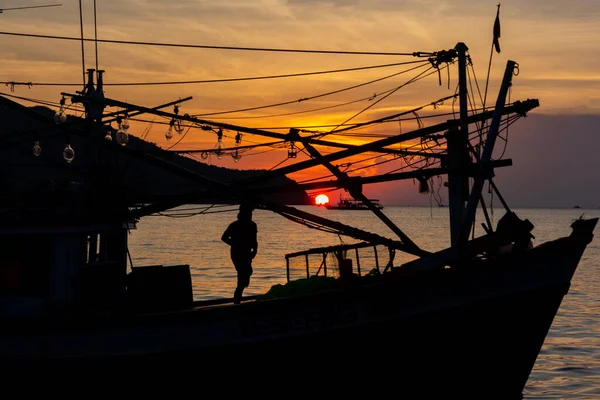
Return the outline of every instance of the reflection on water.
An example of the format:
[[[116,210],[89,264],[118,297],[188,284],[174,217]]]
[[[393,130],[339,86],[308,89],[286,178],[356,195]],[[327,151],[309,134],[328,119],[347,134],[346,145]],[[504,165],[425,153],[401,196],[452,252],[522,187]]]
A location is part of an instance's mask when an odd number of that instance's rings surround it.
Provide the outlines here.
[[[600,290],[600,247],[595,239],[588,247],[539,356],[523,395],[523,399],[600,399]],[[220,241],[221,234],[236,217],[238,211],[232,207],[230,213],[215,213],[184,218],[146,217],[130,235],[130,251],[134,265],[173,264],[188,264],[192,267],[194,298],[201,299],[232,297],[235,286],[236,274],[229,258],[229,247]],[[265,294],[274,284],[286,283],[285,254],[322,246],[357,242],[351,238],[338,236],[300,225],[268,211],[256,210],[253,217],[258,226],[259,249],[253,264],[255,271],[245,295]],[[387,207],[383,211],[393,221],[419,246],[430,251],[442,250],[450,243],[447,208]],[[514,210],[520,217],[529,219],[534,225],[535,244],[569,235],[571,222],[582,215],[589,218],[600,216],[600,210],[565,209],[561,210],[533,209]],[[302,206],[298,208],[394,239],[393,233],[369,211],[328,210],[318,206]],[[397,252],[394,265],[399,265],[414,258]],[[501,209],[491,215],[494,225],[502,215]],[[484,234],[478,222],[477,236]],[[476,217],[480,223],[484,218],[482,214]],[[199,208],[197,206],[187,206],[179,209]]]

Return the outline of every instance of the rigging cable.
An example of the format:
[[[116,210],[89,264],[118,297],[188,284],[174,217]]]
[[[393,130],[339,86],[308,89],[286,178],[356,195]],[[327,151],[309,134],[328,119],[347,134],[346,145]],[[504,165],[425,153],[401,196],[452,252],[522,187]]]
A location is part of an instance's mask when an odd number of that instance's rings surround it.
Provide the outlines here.
[[[345,69],[318,71],[299,73],[276,75],[269,75],[252,77],[232,78],[200,80],[180,81],[145,82],[113,83],[104,83],[104,86],[145,86],[168,85],[184,85],[195,84],[216,83],[235,82],[274,79],[296,77],[318,75],[346,72],[380,68],[418,63],[427,63],[423,61],[412,61],[407,62],[387,64],[372,66],[349,68]],[[79,84],[73,83],[23,82],[10,81],[1,83],[16,85],[39,86],[79,86]]]
[[[345,120],[342,124],[344,124],[355,118],[375,105],[384,100],[392,94],[403,87],[407,86],[409,84],[414,82],[428,71],[434,68],[430,66],[427,70],[420,73],[402,85],[399,86],[383,97],[379,99],[367,107],[355,114],[351,117]],[[336,128],[332,129],[329,133],[333,133],[341,124]]]
[[[371,124],[378,123],[382,122],[388,119],[394,118],[401,114],[394,114],[394,115],[363,123],[358,123],[353,126],[355,127],[348,127],[341,129],[336,128],[343,126],[349,121],[385,99],[398,90],[403,87],[418,80],[423,79],[437,72],[437,70],[433,70],[435,71],[423,75],[425,71],[412,78],[412,79],[406,82],[402,85],[394,89],[374,103],[369,106],[337,126],[337,127],[329,131],[326,135],[337,133],[341,131],[347,131],[352,130],[356,128]],[[459,95],[456,93],[452,96],[446,97],[445,99],[452,97],[456,98]],[[429,70],[434,69],[432,66]]]
[[[264,48],[225,46],[197,45],[170,43],[148,42],[117,40],[77,38],[62,36],[34,34],[0,31],[0,35],[5,35],[25,37],[63,40],[90,41],[95,41],[101,43],[120,44],[150,46],[175,47],[184,48],[209,49],[226,50],[251,51],[272,52],[306,53],[321,54],[352,55],[370,55],[397,56],[430,57],[433,53],[427,52],[377,52],[355,51],[320,50],[300,49]]]
[[[100,70],[99,69],[98,64],[98,49],[97,28],[97,19],[96,4],[96,0],[94,0],[93,4],[94,8],[94,39],[95,49],[95,61],[96,71]]]
[[[358,88],[364,86],[387,79],[421,68],[428,64],[422,61],[418,61],[415,63],[422,63],[422,65],[415,67],[374,80],[338,90],[320,94],[295,100],[278,103],[264,106],[218,112],[201,114],[193,115],[203,117],[223,114],[227,114],[246,111],[252,111],[267,108],[275,107],[283,105],[293,104],[328,96],[331,95]]]
[[[53,102],[45,100],[41,100],[32,98],[19,96],[2,92],[0,92],[0,95],[6,97],[13,98],[41,105],[53,107],[57,107],[61,104],[58,102]],[[83,109],[75,106],[75,107],[71,108],[78,111],[83,111]]]
[[[47,5],[42,5],[32,6],[20,7],[4,8],[0,8],[0,13],[7,11],[19,10],[26,9],[40,8],[51,7],[62,6],[62,4],[51,4]]]
[[[472,115],[476,115],[476,105],[475,94],[473,89],[473,85],[471,75],[469,69],[466,69],[468,83],[470,89],[467,94],[467,98]],[[483,147],[483,130],[485,126],[486,121],[484,121],[474,123],[479,133],[479,143],[476,147],[479,156],[480,155]]]
[[[289,157],[286,157],[285,159],[271,167],[270,169],[269,167],[269,171],[270,171],[278,167],[284,163],[288,160],[289,160]]]
[[[237,119],[262,119],[276,117],[296,115],[335,108],[357,103],[367,100],[371,100],[382,95],[392,91],[395,89],[390,89],[363,98],[330,106],[300,111],[298,112],[293,112],[278,114],[272,114],[255,116],[235,117],[221,117],[215,121]],[[351,126],[362,125],[360,124],[332,124],[328,125],[298,126],[293,127],[304,130],[310,128],[324,128],[336,126]],[[258,129],[284,129],[289,130],[292,126],[286,127],[275,127],[277,128],[263,127]],[[331,133],[331,135],[340,135],[339,130],[335,133]],[[419,109],[434,104],[431,103],[419,108]],[[437,116],[425,116],[420,118],[429,118]],[[445,98],[433,103],[443,102]],[[445,115],[452,115],[452,113],[446,114],[439,114],[440,116]],[[196,116],[202,116],[205,114],[200,114]],[[410,120],[415,118],[409,118],[405,120]],[[396,123],[396,120],[392,121]]]
[[[422,61],[412,61],[410,62],[396,63],[371,66],[332,70],[318,71],[299,73],[276,75],[270,75],[251,77],[215,79],[202,80],[180,81],[146,82],[114,83],[104,83],[104,86],[145,86],[168,85],[184,85],[195,84],[216,83],[235,82],[274,79],[307,76],[338,73],[387,67],[418,63],[425,63]],[[28,82],[6,81],[1,81],[2,84],[34,86],[80,86],[76,83],[37,82]]]
[[[156,117],[156,115],[155,115],[153,120],[149,122],[146,126],[144,130],[140,136],[140,139],[145,140],[147,139],[147,137],[149,134],[153,125],[154,125]]]

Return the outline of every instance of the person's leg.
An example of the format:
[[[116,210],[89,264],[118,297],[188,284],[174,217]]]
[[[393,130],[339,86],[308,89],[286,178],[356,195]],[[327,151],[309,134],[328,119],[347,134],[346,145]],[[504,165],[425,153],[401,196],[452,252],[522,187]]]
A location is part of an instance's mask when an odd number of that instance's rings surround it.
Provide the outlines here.
[[[244,288],[242,287],[238,284],[234,292],[234,304],[240,304]]]
[[[249,284],[252,273],[251,261],[235,259],[235,265],[237,272],[237,284],[236,288],[234,292],[234,304],[239,304],[241,301],[243,291]]]

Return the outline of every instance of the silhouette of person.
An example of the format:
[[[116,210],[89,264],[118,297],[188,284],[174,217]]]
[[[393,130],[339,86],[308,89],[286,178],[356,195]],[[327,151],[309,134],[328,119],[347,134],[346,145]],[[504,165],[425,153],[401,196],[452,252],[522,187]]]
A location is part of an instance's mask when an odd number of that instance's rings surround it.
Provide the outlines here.
[[[236,221],[232,222],[226,229],[221,238],[222,241],[230,245],[230,253],[231,259],[237,272],[237,285],[234,294],[234,304],[240,304],[243,291],[249,284],[251,276],[253,272],[252,265],[252,261],[255,257],[257,253],[257,225],[252,219],[253,208],[249,205],[241,203]]]

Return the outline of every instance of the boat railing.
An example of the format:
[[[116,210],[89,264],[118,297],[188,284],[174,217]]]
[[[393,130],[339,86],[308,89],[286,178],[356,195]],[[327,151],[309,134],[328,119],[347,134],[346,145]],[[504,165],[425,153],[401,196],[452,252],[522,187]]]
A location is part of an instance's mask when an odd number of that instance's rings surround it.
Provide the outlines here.
[[[340,277],[340,273],[351,273],[358,276],[370,274],[380,274],[393,267],[395,250],[387,246],[364,242],[345,244],[323,247],[313,248],[307,250],[285,254],[287,281],[309,278],[313,276]]]

